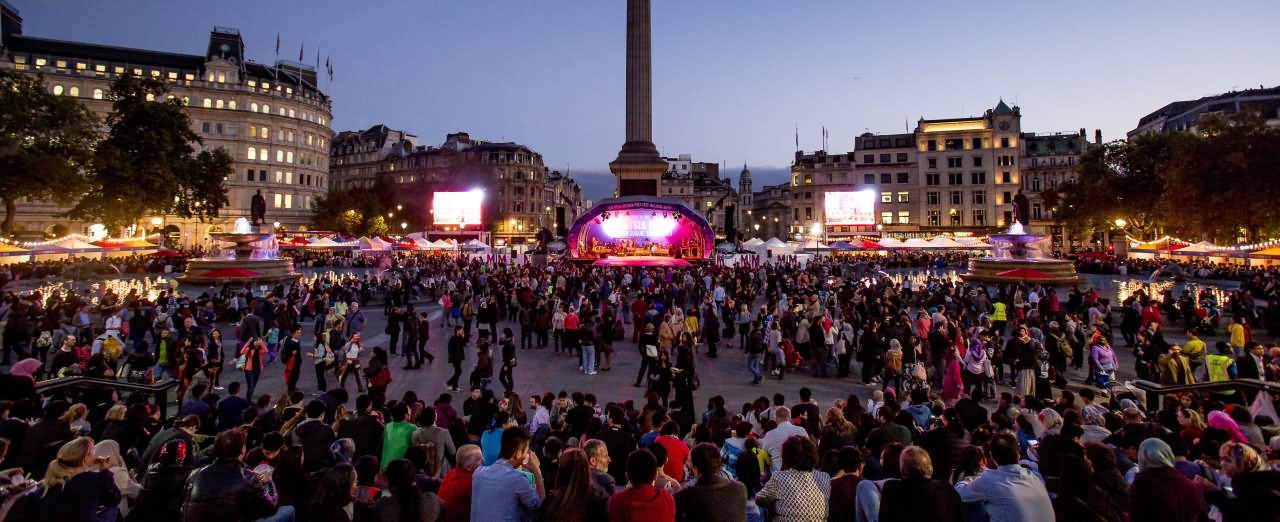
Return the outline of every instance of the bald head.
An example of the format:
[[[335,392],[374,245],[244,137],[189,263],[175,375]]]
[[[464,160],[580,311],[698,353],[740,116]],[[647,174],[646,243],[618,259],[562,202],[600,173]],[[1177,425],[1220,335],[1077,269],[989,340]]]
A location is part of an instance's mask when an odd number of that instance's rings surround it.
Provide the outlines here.
[[[913,478],[932,478],[933,473],[933,469],[930,457],[927,451],[917,446],[909,446],[904,448],[899,457],[900,476],[904,479]]]
[[[791,412],[789,408],[784,406],[780,406],[775,408],[774,417],[774,421],[780,423],[784,421],[789,421],[791,418]]]
[[[457,452],[456,459],[459,466],[469,471],[475,470],[482,464],[483,458],[481,449],[478,445],[468,444],[460,447]]]

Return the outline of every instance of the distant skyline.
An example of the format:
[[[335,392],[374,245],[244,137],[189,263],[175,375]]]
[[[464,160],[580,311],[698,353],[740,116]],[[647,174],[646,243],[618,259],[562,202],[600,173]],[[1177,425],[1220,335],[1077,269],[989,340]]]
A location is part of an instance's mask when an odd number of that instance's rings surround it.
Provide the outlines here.
[[[919,119],[979,115],[1002,99],[1022,107],[1024,131],[1053,133],[1102,128],[1105,141],[1121,138],[1146,114],[1174,100],[1280,83],[1280,39],[1275,38],[1274,22],[1280,19],[1280,2],[1246,1],[1218,4],[1142,1],[1100,4],[995,1],[928,5],[817,0],[801,3],[756,0],[679,2],[658,0],[653,3],[654,141],[664,155],[692,154],[696,161],[725,162],[733,179],[744,162],[770,176],[793,159],[797,127],[802,150],[821,148],[821,128],[827,127],[831,152],[852,150],[853,137],[864,132],[904,132]],[[332,59],[336,80],[320,85],[334,99],[334,131],[364,129],[379,122],[415,133],[423,144],[440,144],[447,132],[466,131],[478,139],[519,141],[541,152],[548,167],[576,174],[605,173],[622,142],[625,6],[623,0],[459,1],[387,0],[372,3],[327,1],[215,2],[61,0],[7,0],[20,11],[27,35],[201,55],[214,25],[240,28],[251,60],[270,64],[279,32],[282,59],[295,59],[302,44],[305,64]],[[756,185],[778,182],[757,178]]]

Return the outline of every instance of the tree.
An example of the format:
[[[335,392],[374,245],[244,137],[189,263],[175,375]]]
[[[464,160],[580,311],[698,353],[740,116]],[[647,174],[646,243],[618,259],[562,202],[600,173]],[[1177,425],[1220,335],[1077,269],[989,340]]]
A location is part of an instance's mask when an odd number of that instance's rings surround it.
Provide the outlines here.
[[[363,214],[356,210],[348,210],[341,213],[338,227],[340,231],[349,235],[357,235],[361,229],[363,221]]]
[[[376,215],[365,221],[364,234],[370,236],[380,236],[388,234],[389,230],[388,225],[383,215]]]
[[[85,170],[98,135],[95,115],[72,97],[55,96],[46,89],[42,77],[0,70],[0,199],[4,203],[5,214],[0,230],[6,235],[12,232],[16,203],[20,199],[50,200],[67,204],[83,193],[86,187]]]
[[[1091,149],[1084,154],[1079,165],[1077,182],[1063,187],[1055,196],[1059,200],[1057,218],[1064,222],[1071,231],[1084,232],[1108,228],[1115,219],[1122,218],[1142,235],[1155,231],[1163,216],[1160,202],[1164,199],[1167,185],[1163,172],[1172,159],[1178,145],[1188,139],[1186,135],[1178,133],[1146,134],[1130,141],[1116,141]]]
[[[194,146],[203,143],[195,132],[180,100],[166,97],[167,87],[160,80],[122,75],[112,85],[109,95],[113,101],[112,112],[107,116],[108,135],[98,146],[93,156],[89,190],[68,214],[76,218],[95,219],[112,226],[127,226],[150,214],[174,215],[202,220],[217,215],[228,202],[224,181],[232,172],[232,160],[223,148],[196,154]]]

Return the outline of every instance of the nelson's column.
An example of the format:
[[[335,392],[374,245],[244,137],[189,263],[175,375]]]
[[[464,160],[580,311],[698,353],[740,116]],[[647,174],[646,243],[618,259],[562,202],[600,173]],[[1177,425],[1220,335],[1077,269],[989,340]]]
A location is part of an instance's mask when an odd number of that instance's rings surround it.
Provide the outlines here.
[[[667,167],[652,141],[651,49],[650,0],[627,0],[626,88],[626,140],[614,161],[610,163],[610,170],[618,179],[617,196],[657,196],[660,179]]]

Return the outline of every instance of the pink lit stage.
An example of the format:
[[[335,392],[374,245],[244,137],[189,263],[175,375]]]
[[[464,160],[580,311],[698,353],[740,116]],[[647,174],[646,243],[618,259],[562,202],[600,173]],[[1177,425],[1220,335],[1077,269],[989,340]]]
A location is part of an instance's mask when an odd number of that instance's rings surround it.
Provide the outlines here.
[[[578,218],[566,237],[570,258],[584,261],[592,259],[597,266],[687,266],[689,261],[696,263],[708,260],[713,252],[715,233],[701,214],[678,200],[644,196],[627,196],[603,200]]]
[[[592,263],[592,266],[619,267],[686,267],[691,266],[689,262],[683,259],[661,256],[628,256],[626,257],[609,257],[597,260]]]

